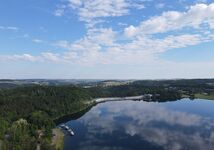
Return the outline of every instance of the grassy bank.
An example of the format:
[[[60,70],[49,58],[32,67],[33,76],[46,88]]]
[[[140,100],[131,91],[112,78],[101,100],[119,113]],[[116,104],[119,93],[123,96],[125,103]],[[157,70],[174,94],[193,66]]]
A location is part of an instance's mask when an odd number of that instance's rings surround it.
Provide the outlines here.
[[[0,140],[0,150],[4,149],[3,148],[2,144],[4,143]]]
[[[53,129],[53,133],[52,144],[55,148],[57,150],[63,150],[64,144],[64,133],[59,129],[55,129],[57,128]]]
[[[210,100],[214,100],[214,95],[208,95],[200,93],[196,94],[195,93],[195,98],[206,99]]]

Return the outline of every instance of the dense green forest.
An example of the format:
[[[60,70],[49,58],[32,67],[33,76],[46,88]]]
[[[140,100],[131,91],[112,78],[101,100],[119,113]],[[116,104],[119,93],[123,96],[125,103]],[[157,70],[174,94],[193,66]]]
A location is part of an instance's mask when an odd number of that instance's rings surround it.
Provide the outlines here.
[[[42,149],[53,149],[50,145],[51,133],[51,129],[55,126],[54,119],[70,113],[76,112],[87,105],[84,101],[89,101],[91,97],[88,91],[81,88],[69,86],[54,87],[54,86],[33,86],[28,87],[22,87],[11,89],[0,89],[0,135],[1,143],[3,143],[3,149],[16,150],[24,150],[35,149],[37,143],[41,144]],[[42,135],[42,138],[39,136]]]

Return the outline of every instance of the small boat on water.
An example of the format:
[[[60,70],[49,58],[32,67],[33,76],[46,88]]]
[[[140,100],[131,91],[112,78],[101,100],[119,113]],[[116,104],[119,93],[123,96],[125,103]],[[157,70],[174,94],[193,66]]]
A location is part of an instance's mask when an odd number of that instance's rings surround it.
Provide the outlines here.
[[[67,125],[63,124],[59,126],[62,127],[60,128],[67,130],[69,130],[69,127]]]
[[[69,130],[69,127],[67,126],[63,127],[67,130]]]
[[[74,131],[73,133],[72,129],[69,129],[68,131],[71,136],[74,136]]]
[[[63,125],[60,125],[61,128],[65,128],[65,124],[61,124]]]

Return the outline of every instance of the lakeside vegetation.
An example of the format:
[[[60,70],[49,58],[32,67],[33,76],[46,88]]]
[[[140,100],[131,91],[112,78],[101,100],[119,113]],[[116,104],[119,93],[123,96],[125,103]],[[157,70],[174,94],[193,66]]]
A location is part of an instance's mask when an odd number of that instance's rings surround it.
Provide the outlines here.
[[[84,86],[63,85],[57,86],[34,86],[36,85],[7,88],[0,88],[0,144],[3,150],[24,150],[35,149],[39,146],[43,150],[61,149],[62,145],[62,136],[58,137],[53,143],[53,133],[59,135],[60,133],[52,130],[56,127],[55,121],[64,116],[78,112],[91,107],[93,98],[104,97],[118,97],[135,96],[145,94],[153,94],[152,100],[160,102],[171,101],[182,98],[182,96],[186,97],[210,99],[214,99],[214,92],[213,80],[189,80],[180,80],[176,81],[172,80],[160,81],[148,81],[137,81],[125,84],[117,84],[117,86],[104,86],[90,83],[90,88],[84,88]]]
[[[206,93],[200,93],[193,95],[196,97],[194,98],[205,99],[210,100],[214,100],[214,94],[209,95]]]
[[[56,128],[57,129],[53,129],[53,132],[52,145],[54,145],[55,149],[58,150],[63,150],[64,144],[64,134],[61,130]]]

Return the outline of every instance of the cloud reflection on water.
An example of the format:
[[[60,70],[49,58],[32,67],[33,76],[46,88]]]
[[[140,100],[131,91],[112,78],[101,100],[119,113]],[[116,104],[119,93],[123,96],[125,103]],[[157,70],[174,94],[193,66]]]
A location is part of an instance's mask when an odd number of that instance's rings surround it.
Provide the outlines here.
[[[130,139],[130,142],[132,142],[131,137],[138,137],[137,140],[141,141],[145,140],[151,144],[159,146],[164,149],[169,150],[180,150],[187,149],[202,150],[200,149],[212,150],[214,145],[214,122],[213,118],[203,117],[199,115],[189,113],[176,110],[171,110],[157,103],[135,102],[128,101],[130,102],[114,102],[101,104],[95,107],[90,111],[86,115],[80,119],[78,121],[86,126],[88,132],[86,136],[85,134],[86,139],[80,142],[80,147],[84,150],[87,146],[93,145],[92,149],[112,149],[110,150],[119,149],[125,149],[119,146],[115,147],[114,145],[110,146],[106,142],[106,138],[103,136],[117,137],[118,132],[123,133],[122,138]],[[94,143],[98,143],[95,147]]]

